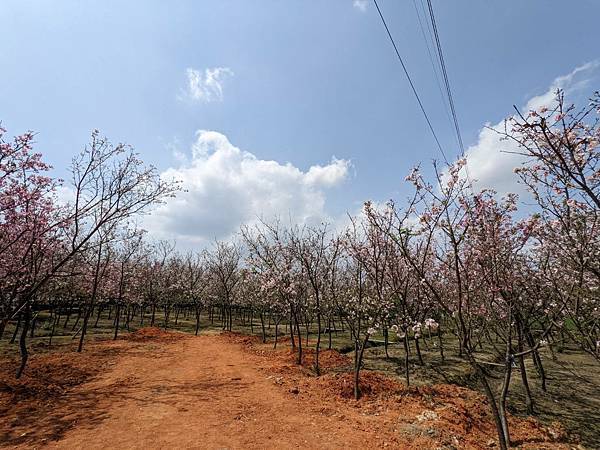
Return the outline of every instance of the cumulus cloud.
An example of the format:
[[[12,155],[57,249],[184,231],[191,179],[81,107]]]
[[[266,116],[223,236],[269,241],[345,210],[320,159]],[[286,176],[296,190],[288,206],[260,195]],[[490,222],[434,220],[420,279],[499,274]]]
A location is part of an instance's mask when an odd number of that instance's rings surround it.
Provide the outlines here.
[[[353,7],[362,12],[365,12],[367,8],[368,4],[368,0],[353,0]]]
[[[223,87],[226,79],[234,75],[233,71],[229,68],[225,67],[217,67],[213,68],[206,68],[203,72],[189,67],[186,71],[187,81],[187,86],[185,92],[185,97],[196,101],[205,102],[214,102],[223,100]]]
[[[525,195],[525,187],[518,183],[518,177],[514,174],[513,169],[522,163],[523,157],[512,153],[518,150],[516,144],[509,140],[501,140],[500,132],[504,131],[505,121],[494,124],[487,123],[480,131],[477,142],[466,150],[467,166],[470,177],[475,181],[475,188],[491,188],[496,190],[500,196],[510,192]],[[521,109],[524,114],[533,109],[538,109],[544,106],[551,107],[555,99],[555,93],[558,88],[563,89],[567,97],[573,98],[590,94],[589,89],[592,80],[597,79],[600,74],[600,61],[592,61],[576,68],[568,74],[556,78],[544,93],[530,98]]]
[[[326,210],[326,190],[339,185],[347,179],[350,165],[349,161],[333,158],[327,165],[315,165],[304,171],[292,165],[257,158],[254,154],[240,149],[231,144],[225,135],[214,131],[199,130],[192,148],[190,158],[180,162],[180,167],[168,169],[161,174],[162,178],[181,180],[185,191],[161,206],[146,220],[145,227],[156,237],[174,239],[189,244],[203,245],[216,238],[226,238],[237,232],[241,225],[254,223],[261,218],[268,220],[279,218],[297,223],[314,223],[329,219]]]

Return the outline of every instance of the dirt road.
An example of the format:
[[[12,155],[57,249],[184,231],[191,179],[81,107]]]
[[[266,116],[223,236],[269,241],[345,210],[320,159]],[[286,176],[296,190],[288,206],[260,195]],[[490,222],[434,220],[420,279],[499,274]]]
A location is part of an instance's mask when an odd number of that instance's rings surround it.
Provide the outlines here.
[[[365,398],[359,402],[346,398],[351,391],[351,374],[331,370],[319,378],[293,364],[294,357],[285,346],[277,352],[251,338],[232,335],[206,335],[197,337],[148,329],[150,334],[134,333],[128,338],[91,345],[83,354],[69,352],[49,353],[32,360],[26,377],[17,383],[7,372],[0,380],[0,427],[0,447],[15,448],[106,449],[203,448],[207,449],[376,448],[494,448],[494,428],[480,395],[466,389],[447,385],[406,389],[398,382],[374,373],[364,373]],[[514,422],[514,438],[528,448],[569,448],[547,442],[548,430],[535,421]],[[338,366],[348,363],[346,357],[334,352],[323,352],[322,365]]]
[[[90,413],[93,417],[72,428],[58,441],[49,443],[51,448],[245,448],[360,448],[373,447],[378,440],[373,433],[358,433],[351,423],[338,417],[325,416],[313,405],[303,401],[274,382],[275,378],[258,369],[253,355],[217,336],[203,336],[199,338],[186,338],[166,344],[148,344],[116,360],[115,364],[98,379],[79,388],[73,397],[91,395],[101,398]]]

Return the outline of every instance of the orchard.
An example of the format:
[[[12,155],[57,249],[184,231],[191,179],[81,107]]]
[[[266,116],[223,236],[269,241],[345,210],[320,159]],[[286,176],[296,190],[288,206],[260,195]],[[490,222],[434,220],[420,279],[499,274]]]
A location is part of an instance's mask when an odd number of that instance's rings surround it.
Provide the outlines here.
[[[514,169],[532,199],[525,205],[514,193],[501,197],[491,189],[476,189],[477,183],[469,177],[467,158],[448,164],[434,163],[429,179],[418,166],[405,178],[413,191],[407,201],[365,202],[362,212],[342,227],[335,224],[304,225],[273,218],[246,225],[228,241],[217,241],[203,250],[180,252],[174,242],[152,240],[138,225],[139,218],[186,187],[161,178],[154,167],[146,165],[132,148],[122,144],[114,145],[95,130],[88,145],[73,160],[67,180],[54,179],[30,132],[11,138],[6,130],[0,128],[0,341],[6,350],[20,355],[13,374],[18,378],[27,373],[32,339],[42,340],[50,348],[63,340],[76,340],[78,352],[86,352],[85,342],[98,331],[108,340],[145,326],[179,329],[201,336],[206,328],[257,334],[263,343],[292,348],[296,362],[318,377],[323,373],[320,354],[335,347],[351,354],[354,399],[361,399],[361,374],[371,367],[374,348],[407,387],[428,378],[422,374],[454,366],[468,373],[469,385],[485,393],[500,449],[510,448],[513,442],[508,418],[513,391],[522,392],[525,416],[544,414],[541,398],[560,378],[553,372],[567,351],[600,367],[600,95],[596,92],[584,108],[568,104],[560,90],[552,106],[508,118],[503,137],[516,143],[523,163]]]

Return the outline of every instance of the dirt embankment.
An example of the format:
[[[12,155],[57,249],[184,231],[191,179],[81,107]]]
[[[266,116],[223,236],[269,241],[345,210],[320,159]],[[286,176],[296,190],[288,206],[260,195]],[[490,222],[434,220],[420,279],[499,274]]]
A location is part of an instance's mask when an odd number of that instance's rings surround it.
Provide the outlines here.
[[[495,432],[484,397],[470,390],[450,385],[440,385],[407,389],[400,383],[378,373],[365,371],[361,377],[364,396],[359,402],[352,399],[352,376],[344,370],[351,366],[351,360],[335,352],[325,351],[319,356],[325,374],[316,378],[309,369],[294,365],[295,355],[284,347],[275,351],[253,338],[232,334],[192,336],[144,328],[120,340],[90,345],[84,353],[55,352],[33,357],[23,380],[15,381],[12,369],[16,362],[2,361],[0,372],[0,446],[75,448],[277,448],[494,448]],[[513,441],[525,448],[569,448],[560,427],[545,427],[532,420],[512,418]],[[309,367],[314,355],[308,351],[305,367]]]

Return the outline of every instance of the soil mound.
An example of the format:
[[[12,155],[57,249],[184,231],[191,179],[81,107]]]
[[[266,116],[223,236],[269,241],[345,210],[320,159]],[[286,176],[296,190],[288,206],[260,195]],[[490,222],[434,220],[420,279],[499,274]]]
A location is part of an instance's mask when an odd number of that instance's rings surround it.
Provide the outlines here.
[[[143,342],[159,340],[164,341],[172,341],[181,339],[185,337],[183,333],[168,332],[156,327],[146,327],[136,330],[135,332],[129,333],[123,336],[123,339],[135,342]]]

